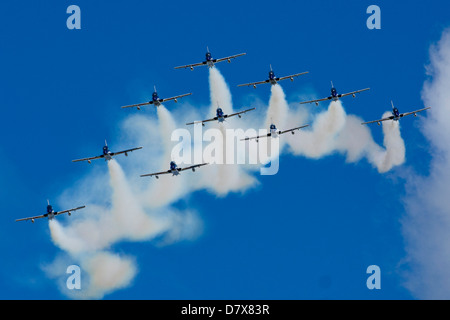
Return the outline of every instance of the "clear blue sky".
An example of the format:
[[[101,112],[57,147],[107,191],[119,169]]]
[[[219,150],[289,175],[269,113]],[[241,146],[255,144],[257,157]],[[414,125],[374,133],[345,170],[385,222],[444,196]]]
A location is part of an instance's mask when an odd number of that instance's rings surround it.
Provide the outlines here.
[[[1,236],[0,299],[65,299],[54,279],[48,279],[41,266],[51,262],[60,251],[51,241],[47,223],[15,223],[14,219],[39,213],[45,209],[46,199],[54,199],[88,173],[85,166],[74,165],[70,159],[99,152],[105,137],[111,144],[118,140],[118,125],[125,115],[120,106],[150,98],[154,83],[166,95],[194,92],[188,101],[195,106],[209,103],[207,69],[173,70],[174,66],[203,60],[207,45],[216,57],[245,52],[246,56],[219,67],[231,87],[234,105],[241,106],[250,92],[266,102],[269,98],[268,86],[256,89],[236,88],[237,84],[266,77],[269,64],[281,75],[308,70],[311,74],[282,86],[290,103],[303,91],[312,90],[320,96],[329,93],[330,80],[342,91],[371,87],[371,91],[345,103],[346,111],[368,120],[381,115],[392,99],[402,111],[422,107],[421,95],[430,44],[438,40],[443,29],[450,25],[449,4],[445,1],[357,1],[156,1],[98,2],[86,1],[6,2],[0,11],[0,96],[3,124],[0,128],[0,164]],[[242,195],[233,193],[219,199],[205,191],[196,192],[174,206],[195,208],[204,223],[204,231],[197,239],[159,248],[148,241],[116,244],[116,250],[135,256],[140,271],[130,286],[106,296],[111,299],[409,299],[414,298],[402,285],[408,266],[404,261],[405,252],[399,219],[405,214],[402,200],[405,190],[399,171],[411,167],[426,175],[429,158],[426,142],[413,118],[402,122],[401,130],[406,147],[405,165],[380,175],[365,159],[348,165],[343,156],[336,154],[317,160],[283,155],[278,175],[259,177],[261,184]],[[382,290],[368,290],[366,268],[373,263],[381,267]],[[81,7],[81,30],[68,30],[66,9],[71,3]],[[368,30],[366,9],[371,3],[381,7],[381,30]],[[377,143],[382,144],[382,130],[375,125],[370,128]],[[145,113],[157,114],[150,107]]]

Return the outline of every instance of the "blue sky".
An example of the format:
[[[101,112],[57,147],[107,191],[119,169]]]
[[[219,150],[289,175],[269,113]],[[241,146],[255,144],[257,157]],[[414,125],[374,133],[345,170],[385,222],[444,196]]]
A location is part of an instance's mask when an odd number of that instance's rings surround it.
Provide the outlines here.
[[[2,261],[0,271],[0,299],[67,299],[59,290],[56,279],[49,279],[42,268],[62,252],[51,240],[47,222],[15,223],[13,219],[41,213],[45,208],[46,199],[58,199],[64,191],[95,170],[106,171],[104,162],[92,168],[74,164],[70,160],[99,153],[105,138],[111,146],[122,142],[120,123],[129,114],[119,106],[149,100],[154,84],[163,97],[193,91],[186,100],[194,107],[207,105],[210,98],[207,69],[173,70],[174,66],[203,60],[206,46],[218,57],[243,52],[248,55],[217,66],[230,86],[235,108],[246,104],[253,94],[267,103],[270,93],[269,87],[237,88],[237,84],[265,78],[270,64],[279,75],[308,71],[308,75],[291,82],[282,83],[288,102],[297,102],[302,94],[313,92],[318,96],[329,95],[330,80],[341,92],[370,87],[370,91],[344,101],[345,110],[366,120],[375,119],[390,108],[391,99],[402,112],[422,108],[421,94],[430,45],[439,40],[442,32],[450,23],[448,15],[449,4],[443,1],[419,2],[393,1],[229,1],[225,3],[206,1],[180,1],[74,2],[48,1],[44,3],[5,2],[0,13],[1,59],[1,79],[0,94],[4,121],[1,127],[0,162],[4,171],[0,174],[2,222],[0,226]],[[404,172],[411,169],[426,176],[430,159],[427,142],[419,130],[419,121],[411,117],[401,122],[401,131],[406,147],[406,163],[381,175],[365,159],[349,165],[341,154],[334,154],[315,160],[287,155],[282,155],[279,173],[273,176],[258,176],[259,185],[242,193],[232,193],[219,198],[205,190],[193,193],[173,204],[178,209],[195,209],[203,223],[203,232],[195,239],[160,247],[153,241],[117,243],[113,250],[133,256],[140,270],[129,286],[106,295],[108,299],[416,299],[403,285],[408,267],[400,221],[404,214]],[[365,269],[373,263],[381,267],[382,290],[367,290]],[[68,30],[66,9],[71,3],[81,7],[81,30]],[[366,8],[375,3],[381,8],[381,30],[368,30]],[[370,128],[375,141],[381,145],[383,140],[382,130],[376,125]],[[146,108],[143,113],[156,119],[155,108]],[[183,111],[181,106],[170,104],[175,116]]]

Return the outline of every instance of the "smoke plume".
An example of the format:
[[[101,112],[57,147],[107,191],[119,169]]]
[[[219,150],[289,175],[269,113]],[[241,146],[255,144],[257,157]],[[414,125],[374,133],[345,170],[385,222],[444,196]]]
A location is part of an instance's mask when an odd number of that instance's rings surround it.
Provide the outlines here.
[[[201,231],[202,223],[193,210],[180,211],[170,206],[180,199],[198,190],[207,190],[215,196],[224,196],[231,192],[242,192],[256,185],[258,181],[254,174],[262,164],[218,164],[213,162],[221,158],[223,162],[236,151],[248,152],[254,155],[257,149],[254,140],[235,144],[244,136],[227,136],[228,129],[241,129],[246,132],[251,129],[268,129],[270,124],[275,124],[280,131],[303,125],[309,122],[310,126],[293,135],[286,134],[277,139],[281,141],[279,151],[270,149],[271,159],[284,151],[283,146],[287,146],[294,155],[316,159],[338,152],[346,155],[347,162],[355,162],[364,157],[380,172],[385,172],[404,161],[405,150],[398,123],[390,122],[383,124],[384,149],[373,141],[369,128],[360,124],[362,120],[352,115],[347,115],[340,101],[332,102],[326,110],[313,116],[295,109],[291,110],[281,86],[279,84],[271,86],[271,95],[268,105],[246,114],[242,118],[232,117],[222,124],[216,121],[208,122],[211,144],[219,136],[223,137],[209,155],[206,151],[210,145],[203,141],[201,161],[211,163],[194,172],[184,171],[178,176],[164,175],[158,180],[148,177],[140,178],[138,174],[168,170],[170,161],[175,160],[179,166],[197,164],[198,162],[184,164],[174,159],[173,148],[177,142],[171,141],[172,132],[180,128],[186,129],[185,123],[193,120],[194,113],[189,111],[182,113],[175,119],[169,110],[162,105],[157,108],[157,120],[143,115],[132,115],[122,123],[122,134],[127,146],[141,145],[145,148],[136,152],[126,160],[131,163],[125,172],[116,160],[108,160],[108,172],[85,178],[85,182],[79,184],[65,194],[64,206],[70,206],[74,203],[86,203],[86,209],[70,219],[70,224],[64,226],[54,219],[49,224],[52,241],[72,259],[76,260],[87,274],[87,281],[77,298],[101,298],[105,295],[128,286],[139,270],[134,258],[113,253],[111,247],[120,242],[151,241],[160,245],[167,245],[176,241],[195,239]],[[225,114],[236,112],[233,107],[230,89],[220,72],[215,68],[210,68],[209,79],[211,103],[204,115],[197,116],[210,118],[215,116],[217,107],[221,107]],[[189,130],[202,133],[202,125],[193,125]],[[195,149],[193,141],[183,142]],[[265,152],[268,144],[259,143]],[[235,142],[233,149],[228,146],[231,141]],[[204,135],[199,140],[208,140]]]
[[[429,79],[424,84],[422,96],[425,105],[432,107],[427,117],[422,120],[420,126],[423,133],[429,142],[432,158],[428,176],[422,176],[418,174],[410,174],[407,178],[407,195],[405,199],[406,214],[402,220],[403,234],[405,239],[409,272],[406,278],[406,286],[414,296],[423,299],[450,299],[450,279],[447,274],[450,267],[450,200],[448,196],[450,188],[450,131],[448,123],[450,119],[450,110],[449,106],[450,96],[450,30],[446,30],[438,43],[432,46],[430,50],[430,65],[426,68]]]

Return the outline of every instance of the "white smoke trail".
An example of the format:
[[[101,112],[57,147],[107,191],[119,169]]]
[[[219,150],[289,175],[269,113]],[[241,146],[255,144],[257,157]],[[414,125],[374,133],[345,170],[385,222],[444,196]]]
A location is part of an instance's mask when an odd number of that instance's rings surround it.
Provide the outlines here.
[[[430,163],[430,172],[428,176],[422,176],[415,174],[407,175],[407,195],[404,202],[407,212],[402,220],[403,234],[405,239],[407,255],[410,270],[406,279],[406,286],[415,297],[423,299],[450,299],[450,278],[448,274],[450,267],[450,199],[449,195],[450,187],[450,122],[450,110],[449,106],[450,96],[450,29],[446,29],[443,33],[439,42],[430,48],[430,64],[427,68],[430,79],[425,82],[422,94],[422,98],[426,106],[431,106],[426,118],[421,121],[421,130],[429,142],[432,159]]]
[[[146,206],[155,207],[160,207],[168,204],[183,196],[186,192],[185,179],[181,174],[177,179],[166,179],[170,177],[165,177],[155,181],[155,177],[143,177],[142,179],[152,180],[149,188],[145,193]],[[162,150],[159,165],[156,169],[157,172],[169,170],[171,160],[174,161],[179,165],[183,165],[177,159],[173,159],[172,154],[172,150],[175,144],[171,140],[170,138],[172,134],[178,127],[170,112],[162,105],[156,108],[159,121],[159,139],[161,140]],[[151,156],[151,160],[156,157]]]
[[[336,150],[336,136],[341,132],[345,125],[346,121],[346,114],[340,101],[330,103],[327,111],[319,114],[311,126],[311,130],[304,129],[300,138],[291,137],[288,141],[292,151],[296,155],[302,155],[311,158],[317,159],[329,154]]]
[[[319,113],[310,127],[301,130],[300,137],[293,136],[286,138],[294,155],[302,155],[309,158],[318,159],[336,152],[346,155],[347,162],[355,162],[364,157],[381,173],[387,172],[395,166],[402,164],[405,159],[405,148],[403,139],[401,137],[398,122],[390,121],[383,122],[384,145],[385,149],[381,147],[373,140],[369,127],[361,124],[363,120],[357,116],[351,115],[347,115],[340,100],[330,103],[327,111]],[[383,117],[391,114],[385,113]],[[290,120],[291,125],[295,124]]]
[[[264,123],[264,128],[269,131],[270,125],[274,124],[278,130],[283,130],[288,129],[286,126],[289,114],[289,107],[282,87],[278,84],[274,85],[271,85],[271,93]],[[258,160],[264,164],[275,159],[278,159],[287,140],[283,138],[276,138],[277,140],[275,144],[273,143],[272,139],[268,139],[260,141],[259,146],[258,155],[264,155]]]
[[[346,118],[345,126],[339,134],[336,143],[336,148],[339,152],[347,154],[347,162],[354,162],[359,160],[365,156],[369,162],[382,174],[390,170],[395,166],[403,164],[405,160],[405,145],[400,133],[399,121],[386,121],[382,123],[382,128],[384,137],[383,144],[385,148],[380,147],[373,139],[368,126],[361,125],[362,119],[353,115],[348,115]],[[391,112],[385,112],[382,117],[390,116]]]
[[[209,82],[210,88],[211,106],[210,111],[211,115],[215,115],[217,107],[221,107],[225,114],[232,113],[233,111],[232,98],[231,93],[227,84],[224,78],[217,68],[213,67],[214,68],[209,68]]]
[[[267,111],[266,116],[264,127],[269,129],[270,124],[274,124],[278,127],[282,129],[287,129],[286,126],[287,119],[289,115],[289,108],[288,104],[286,100],[285,94],[282,88],[279,84],[271,85],[271,94]]]
[[[187,172],[177,177],[166,175],[160,179],[139,180],[143,188],[133,189],[129,183],[122,169],[114,159],[108,162],[111,192],[99,189],[107,178],[100,176],[93,181],[96,186],[95,193],[102,193],[102,200],[111,196],[111,201],[98,205],[91,189],[86,195],[79,191],[74,193],[81,199],[92,199],[93,204],[89,203],[80,218],[71,220],[71,224],[65,227],[54,221],[50,222],[51,235],[55,244],[75,259],[87,270],[89,277],[89,285],[83,293],[84,297],[98,298],[113,291],[124,287],[130,283],[138,268],[132,259],[108,252],[111,246],[121,241],[146,241],[158,238],[163,245],[183,239],[193,239],[201,231],[201,222],[193,212],[179,212],[168,206],[184,196],[200,189],[205,189],[218,196],[223,196],[229,193],[247,190],[259,181],[251,174],[258,166],[244,166],[235,164],[209,165],[201,168],[194,174]],[[279,138],[289,145],[294,154],[306,156],[310,158],[319,158],[336,151],[347,154],[347,160],[356,161],[364,155],[382,172],[402,162],[404,158],[404,150],[398,126],[383,126],[386,150],[380,147],[372,140],[369,129],[360,125],[361,120],[353,116],[347,116],[340,102],[333,102],[325,112],[319,114],[311,125],[311,130],[301,130],[300,137],[288,135]],[[163,105],[157,108],[158,122],[140,117],[133,117],[124,129],[130,131],[133,139],[146,142],[145,146],[150,145],[153,152],[142,158],[136,167],[160,171],[166,171],[172,157],[174,142],[169,140],[174,130],[180,127],[167,109]],[[262,113],[249,114],[243,117],[255,117],[257,121],[244,121],[236,117],[222,124],[212,122],[208,124],[226,139],[215,150],[225,157],[228,152],[226,129],[247,129],[259,121],[259,127],[267,129],[273,121],[279,129],[287,129],[304,124],[307,116],[296,113],[292,117],[283,91],[279,84],[271,87],[271,96],[265,118],[258,118]],[[234,112],[230,90],[224,78],[216,68],[210,68],[210,76],[211,104],[208,118],[215,115],[218,104],[226,114]]]
[[[215,159],[221,159],[221,163],[206,170],[202,173],[207,175],[204,186],[218,195],[223,196],[230,192],[232,192],[246,189],[256,183],[256,180],[245,171],[242,166],[238,165],[236,159],[233,159],[234,165],[227,162],[227,155],[232,154],[231,146],[235,144],[226,139],[231,139],[227,136],[226,129],[235,129],[241,127],[242,123],[237,119],[231,118],[224,123],[211,123],[211,127],[218,129],[222,139],[217,139],[216,144],[217,145]],[[234,112],[232,102],[232,98],[230,90],[223,76],[217,68],[214,67],[210,69],[209,78],[211,101],[210,114],[215,116],[217,107],[222,108],[224,114],[230,114]],[[209,163],[209,158],[204,160]]]
[[[179,240],[181,237],[192,238],[198,230],[199,222],[193,213],[180,214],[166,207],[160,214],[153,210],[152,214],[146,212],[142,203],[141,204],[129,185],[124,173],[118,163],[114,160],[109,160],[108,166],[112,191],[111,208],[103,208],[96,206],[88,206],[70,226],[64,227],[55,220],[50,221],[49,226],[53,242],[73,258],[79,261],[80,265],[88,274],[88,286],[84,288],[80,294],[86,298],[101,298],[105,294],[124,287],[129,283],[136,273],[137,268],[132,260],[106,251],[112,244],[122,241],[140,241],[153,239],[166,233],[167,237],[162,240],[166,243]]]

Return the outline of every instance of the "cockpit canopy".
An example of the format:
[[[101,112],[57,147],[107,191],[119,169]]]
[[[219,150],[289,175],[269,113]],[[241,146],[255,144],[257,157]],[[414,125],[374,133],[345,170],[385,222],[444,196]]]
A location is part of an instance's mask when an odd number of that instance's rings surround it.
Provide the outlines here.
[[[273,70],[269,71],[269,79],[271,79],[271,80],[275,78],[275,75],[273,71],[271,71]]]
[[[270,127],[271,130],[275,130],[276,128],[277,127],[273,124],[271,124]]]
[[[223,116],[223,111],[220,107],[216,109],[218,110],[216,112],[218,117],[219,115],[219,117]]]
[[[331,94],[332,96],[336,96],[337,94],[337,90],[333,87],[331,90]]]
[[[206,60],[208,61],[212,60],[212,56],[210,52],[207,52],[206,55]]]
[[[175,162],[173,161],[171,161],[170,164],[170,168],[171,170],[175,170],[177,166]]]
[[[51,205],[48,205],[47,208],[47,213],[49,213],[53,212],[53,209]]]
[[[104,146],[103,149],[103,154],[107,154],[109,150],[107,146]]]

